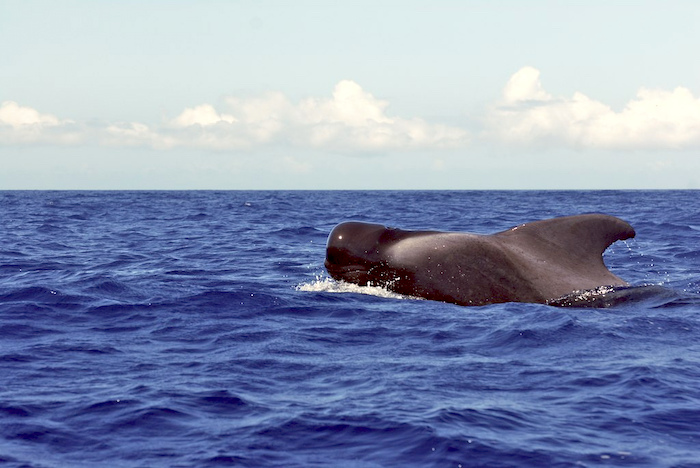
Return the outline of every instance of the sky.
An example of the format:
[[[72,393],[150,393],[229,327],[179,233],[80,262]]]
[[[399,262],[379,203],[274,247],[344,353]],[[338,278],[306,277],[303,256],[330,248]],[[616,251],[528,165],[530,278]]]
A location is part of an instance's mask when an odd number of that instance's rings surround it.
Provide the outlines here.
[[[478,0],[324,1],[176,1],[0,0],[0,189],[681,189],[700,187],[700,1],[482,1]]]

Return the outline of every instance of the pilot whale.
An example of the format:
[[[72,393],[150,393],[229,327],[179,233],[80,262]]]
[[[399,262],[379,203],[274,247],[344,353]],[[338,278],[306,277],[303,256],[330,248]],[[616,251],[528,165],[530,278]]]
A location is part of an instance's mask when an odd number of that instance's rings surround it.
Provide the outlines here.
[[[370,223],[346,222],[337,225],[330,233],[327,244],[325,266],[328,272],[334,279],[362,285],[380,286],[400,294],[462,305],[480,305],[508,302],[521,302],[563,305],[569,303],[562,299],[579,292],[629,286],[627,282],[608,270],[602,259],[603,252],[614,242],[635,237],[635,231],[627,222],[612,216],[601,214],[583,214],[526,223],[498,233],[487,235],[453,232],[403,230]]]

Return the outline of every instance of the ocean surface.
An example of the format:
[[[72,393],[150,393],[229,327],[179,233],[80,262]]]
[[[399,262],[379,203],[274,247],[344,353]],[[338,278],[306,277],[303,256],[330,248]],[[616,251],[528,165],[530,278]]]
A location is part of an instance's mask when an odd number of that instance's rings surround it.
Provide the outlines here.
[[[700,467],[700,191],[426,191],[74,192],[0,192],[0,465],[11,467],[571,467],[589,466]],[[533,220],[597,211],[621,217],[634,225],[638,237],[611,245],[604,257],[609,269],[635,285],[661,285],[649,294],[609,308],[578,308],[516,303],[468,307],[396,296],[380,289],[336,283],[324,271],[325,241],[334,224],[347,220],[364,220],[405,228],[491,233]]]

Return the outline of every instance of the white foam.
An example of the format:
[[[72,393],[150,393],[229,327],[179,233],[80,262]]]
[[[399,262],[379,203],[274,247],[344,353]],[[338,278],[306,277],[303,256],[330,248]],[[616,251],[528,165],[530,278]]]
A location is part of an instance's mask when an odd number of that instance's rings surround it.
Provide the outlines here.
[[[395,293],[379,286],[360,286],[356,284],[349,283],[342,281],[337,281],[331,278],[319,275],[315,281],[300,284],[295,287],[298,291],[313,292],[346,293],[353,293],[370,295],[384,298],[405,299],[413,299],[415,298]]]

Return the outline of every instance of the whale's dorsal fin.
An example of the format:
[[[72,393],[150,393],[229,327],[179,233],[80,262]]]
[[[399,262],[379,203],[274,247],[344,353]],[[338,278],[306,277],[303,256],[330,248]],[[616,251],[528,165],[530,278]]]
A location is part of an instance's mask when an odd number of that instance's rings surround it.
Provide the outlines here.
[[[635,237],[635,231],[627,222],[612,216],[600,214],[586,214],[532,222],[493,235],[504,240],[502,244],[510,250],[519,252],[518,257],[527,256],[531,263],[539,265],[542,270],[551,269],[546,282],[538,286],[541,290],[548,291],[550,296],[554,297],[572,290],[590,288],[606,285],[627,285],[625,281],[611,273],[604,264],[602,255],[606,248],[616,241]]]
[[[524,224],[503,232],[498,235],[534,236],[557,246],[572,255],[592,255],[599,256],[615,241],[628,239],[635,236],[635,232],[631,225],[617,217],[601,214],[585,214],[538,221]]]

